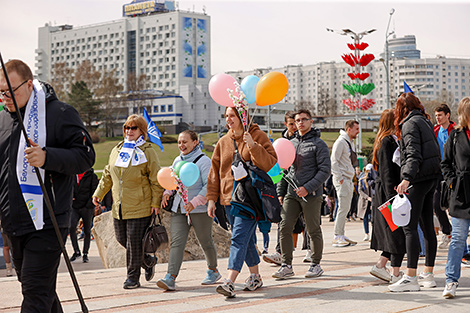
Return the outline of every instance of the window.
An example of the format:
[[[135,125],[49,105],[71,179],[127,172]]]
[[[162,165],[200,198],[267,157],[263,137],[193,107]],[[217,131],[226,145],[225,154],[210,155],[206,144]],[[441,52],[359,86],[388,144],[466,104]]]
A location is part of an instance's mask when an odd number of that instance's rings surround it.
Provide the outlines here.
[[[158,105],[156,105],[153,107],[153,111],[154,113],[158,113]]]
[[[173,105],[168,105],[168,112],[173,112]]]
[[[161,113],[165,112],[165,105],[161,105],[160,108],[160,112],[163,112]]]

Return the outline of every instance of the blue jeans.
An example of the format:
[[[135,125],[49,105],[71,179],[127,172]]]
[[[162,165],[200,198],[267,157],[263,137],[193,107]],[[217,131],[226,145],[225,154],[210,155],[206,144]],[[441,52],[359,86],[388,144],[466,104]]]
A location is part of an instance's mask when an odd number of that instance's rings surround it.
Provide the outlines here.
[[[466,242],[469,229],[470,225],[470,219],[463,219],[459,218],[451,217],[452,227],[452,233],[451,242],[449,246],[447,263],[445,269],[446,279],[446,283],[454,282],[458,282],[461,275],[461,263],[464,253],[466,246]]]
[[[260,260],[256,246],[256,237],[255,230],[256,232],[257,221],[250,219],[245,219],[234,215],[234,221],[232,231],[230,253],[228,265],[228,269],[234,270],[240,272],[245,261],[248,267],[252,267],[259,264]]]
[[[224,206],[224,208],[228,222],[229,222],[231,230],[233,228],[234,220],[234,216],[231,214],[231,210],[232,206],[230,205],[226,206]]]

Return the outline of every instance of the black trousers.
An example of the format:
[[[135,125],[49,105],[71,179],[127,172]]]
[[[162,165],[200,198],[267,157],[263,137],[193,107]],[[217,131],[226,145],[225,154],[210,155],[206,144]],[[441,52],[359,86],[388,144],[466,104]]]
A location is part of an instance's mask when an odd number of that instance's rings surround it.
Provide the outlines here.
[[[114,228],[117,241],[126,249],[127,276],[131,281],[139,282],[143,260],[143,249],[142,242],[145,232],[151,221],[151,216],[148,217],[123,220],[114,219]]]
[[[437,241],[434,229],[433,216],[433,196],[436,185],[436,180],[422,181],[424,182],[412,183],[413,187],[409,189],[409,194],[408,198],[411,203],[411,216],[409,224],[403,228],[406,240],[407,262],[407,267],[413,269],[417,269],[420,247],[420,243],[418,233],[418,222],[424,234],[425,242],[425,266],[433,267],[434,265],[437,251]]]
[[[21,308],[21,312],[36,312],[40,313],[47,312],[63,312],[59,299],[56,293],[56,284],[57,272],[60,261],[60,256],[62,252],[54,229],[36,231],[22,236],[9,236],[11,243],[12,258],[17,274],[18,279],[21,283],[22,288],[23,300]],[[67,227],[60,229],[62,237],[65,242],[68,231]]]
[[[441,231],[444,233],[442,234],[451,235],[452,230],[452,227],[448,217],[447,212],[442,210],[441,207],[440,203],[441,195],[441,186],[440,184],[444,177],[440,177],[437,182],[436,190],[435,190],[433,199],[433,203],[434,211],[439,221],[440,227],[441,225]]]
[[[72,209],[70,229],[70,237],[74,252],[80,252],[79,245],[78,247],[77,233],[76,231],[80,218],[82,218],[83,224],[84,237],[83,254],[88,254],[91,238],[91,231],[92,223],[94,216],[94,209],[83,208],[81,209]]]

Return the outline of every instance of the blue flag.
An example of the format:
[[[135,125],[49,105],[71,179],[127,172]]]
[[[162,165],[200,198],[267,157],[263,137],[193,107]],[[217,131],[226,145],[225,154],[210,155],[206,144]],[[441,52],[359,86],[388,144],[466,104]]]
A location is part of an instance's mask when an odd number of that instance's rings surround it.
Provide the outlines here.
[[[156,126],[152,120],[150,118],[145,108],[144,107],[143,114],[143,115],[147,123],[147,125],[148,129],[147,134],[151,142],[152,142],[160,147],[161,151],[165,150],[164,149],[160,138],[161,138],[162,135],[160,131]]]
[[[414,94],[414,93],[410,87],[409,87],[405,81],[404,82],[404,92],[407,93],[409,92]]]

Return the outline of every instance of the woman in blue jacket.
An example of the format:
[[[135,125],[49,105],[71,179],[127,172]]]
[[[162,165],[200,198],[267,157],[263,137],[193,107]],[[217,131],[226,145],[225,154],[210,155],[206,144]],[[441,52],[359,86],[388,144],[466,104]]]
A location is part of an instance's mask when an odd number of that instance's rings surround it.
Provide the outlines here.
[[[157,282],[157,286],[165,290],[170,291],[175,290],[175,280],[178,274],[183,260],[184,252],[189,232],[191,226],[193,226],[199,242],[205,254],[207,264],[208,268],[206,277],[201,282],[202,286],[216,283],[222,277],[217,269],[217,253],[215,245],[212,238],[212,218],[208,216],[206,203],[207,181],[211,165],[211,159],[202,152],[199,146],[198,135],[193,131],[188,130],[181,132],[178,138],[178,147],[181,153],[173,162],[173,168],[179,161],[193,162],[198,166],[200,173],[199,177],[195,184],[187,188],[189,202],[185,205],[178,192],[175,196],[171,212],[171,241],[167,275]],[[168,200],[172,191],[165,191],[162,200],[162,207],[166,206]]]

